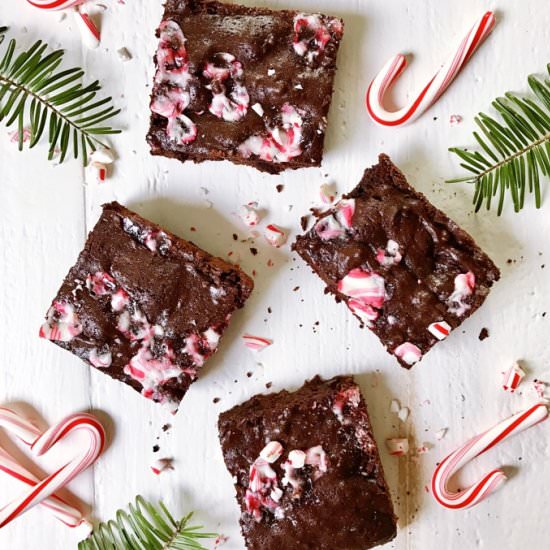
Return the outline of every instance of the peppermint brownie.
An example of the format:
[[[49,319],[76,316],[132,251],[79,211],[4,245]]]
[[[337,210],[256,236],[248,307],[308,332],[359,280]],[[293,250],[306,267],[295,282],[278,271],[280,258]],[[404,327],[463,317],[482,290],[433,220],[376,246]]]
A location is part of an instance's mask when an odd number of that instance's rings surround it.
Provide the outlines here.
[[[337,301],[344,301],[356,317],[376,334],[390,353],[394,354],[402,366],[409,368],[423,357],[429,349],[446,336],[482,305],[492,285],[500,276],[499,270],[486,254],[482,252],[471,237],[409,185],[403,175],[386,155],[380,155],[379,164],[366,170],[358,186],[328,211],[318,215],[314,227],[306,234],[298,237],[293,247],[327,285],[327,290],[335,295]]]
[[[226,159],[238,164],[246,164],[270,173],[278,173],[286,169],[317,166],[321,163],[328,112],[332,96],[338,47],[343,33],[343,21],[325,15],[254,8],[206,0],[167,0],[163,18],[157,32],[160,42],[155,56],[156,70],[150,106],[152,113],[148,139],[152,154],[197,162]]]
[[[70,351],[97,369],[129,385],[146,397],[176,409],[207,358],[214,353],[233,312],[243,306],[253,287],[253,281],[238,268],[215,257],[114,202],[103,206],[103,214],[90,234],[83,250],[65,279],[40,330],[41,336]]]
[[[353,378],[341,376],[324,381],[317,376],[297,391],[255,396],[243,404],[221,414],[219,420],[220,439],[226,466],[234,480],[241,511],[241,528],[248,550],[314,549],[319,550],[365,550],[393,539],[396,534],[396,520],[364,400]]]

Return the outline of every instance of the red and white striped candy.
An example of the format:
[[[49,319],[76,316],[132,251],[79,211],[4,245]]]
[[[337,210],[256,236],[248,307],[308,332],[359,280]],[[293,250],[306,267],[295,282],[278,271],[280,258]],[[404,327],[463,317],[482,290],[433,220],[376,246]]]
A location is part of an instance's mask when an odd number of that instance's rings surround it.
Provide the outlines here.
[[[517,389],[526,374],[524,370],[520,366],[516,361],[504,374],[503,381],[503,389],[512,393]]]
[[[350,271],[343,279],[338,282],[338,291],[345,295],[375,308],[381,308],[385,300],[385,279],[376,273],[365,271],[359,268]]]
[[[396,347],[393,354],[409,365],[413,365],[421,359],[422,353],[420,349],[415,345],[409,342],[405,342]]]
[[[26,0],[33,6],[40,9],[49,11],[54,10],[62,10],[70,8],[74,8],[75,16],[75,20],[83,39],[84,43],[90,48],[94,48],[99,45],[100,37],[100,31],[87,13],[80,11],[78,7],[87,0]]]
[[[538,404],[509,418],[492,428],[472,438],[468,442],[445,458],[436,469],[432,478],[432,493],[439,504],[450,509],[463,509],[476,505],[499,487],[507,478],[503,471],[499,469],[495,469],[486,474],[480,481],[462,491],[453,491],[448,488],[449,481],[455,473],[476,457],[493,447],[506,438],[537,424],[548,417],[548,410],[545,404]]]
[[[366,104],[368,113],[374,121],[383,126],[399,126],[413,121],[438,100],[479,46],[487,37],[495,25],[495,15],[489,11],[484,14],[473,26],[462,40],[457,49],[419,94],[415,96],[408,105],[396,111],[388,111],[384,106],[384,96],[406,67],[407,61],[404,55],[398,54],[390,59],[370,84],[366,96]]]
[[[265,237],[268,242],[273,246],[277,248],[281,247],[285,243],[287,239],[287,235],[281,228],[274,224],[271,224],[266,227],[265,233]]]
[[[428,327],[428,331],[439,340],[445,339],[449,334],[451,330],[450,325],[446,322],[442,320],[432,323]]]
[[[272,344],[272,341],[266,338],[261,337],[248,334],[244,334],[242,338],[243,338],[245,346],[255,351],[260,351]]]
[[[93,464],[102,452],[105,442],[105,433],[103,427],[96,418],[88,414],[72,414],[42,433],[27,420],[12,410],[0,407],[0,426],[13,434],[30,447],[33,454],[38,457],[43,455],[60,441],[78,432],[87,435],[87,444],[67,457],[67,462],[50,475],[41,481],[17,462],[10,454],[0,448],[0,469],[29,488],[0,509],[0,528],[39,503],[70,528],[84,524],[89,525],[79,510],[71,506],[55,494],[81,472]]]

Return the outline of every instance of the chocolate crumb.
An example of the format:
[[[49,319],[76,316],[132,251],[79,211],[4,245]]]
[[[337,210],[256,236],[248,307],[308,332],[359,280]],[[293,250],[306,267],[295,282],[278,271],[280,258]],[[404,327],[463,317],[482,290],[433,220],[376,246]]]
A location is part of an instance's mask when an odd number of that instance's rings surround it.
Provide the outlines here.
[[[258,252],[257,248],[253,247],[250,247],[250,252],[253,253],[251,254],[255,256],[259,253]]]
[[[158,445],[154,445],[153,448],[153,453],[157,453],[160,449],[160,446]]]
[[[272,382],[269,382],[265,384],[265,386],[268,390],[269,389],[272,387]]]
[[[267,309],[268,313],[271,314],[272,312],[272,308],[269,306]]]
[[[284,187],[284,185],[282,184],[278,184],[277,186],[276,184],[276,189],[278,193],[281,193],[283,191]]]
[[[213,399],[213,403],[216,404],[219,402],[220,402],[221,398],[219,397],[214,397]]]
[[[167,432],[172,427],[171,424],[168,423],[164,425],[163,424],[162,428],[161,428],[163,432]]]
[[[250,371],[249,370],[246,374],[246,375],[248,378],[252,377],[253,373]]]
[[[300,224],[303,231],[306,231],[308,224],[309,220],[309,216],[307,215],[305,215],[300,218]]]
[[[232,236],[234,241],[237,241],[238,239],[238,235],[235,233],[234,232]]]
[[[483,327],[480,332],[478,337],[480,341],[482,341],[489,337],[489,330],[485,327]]]
[[[300,287],[298,286],[294,287],[293,290],[294,292],[298,291]]]

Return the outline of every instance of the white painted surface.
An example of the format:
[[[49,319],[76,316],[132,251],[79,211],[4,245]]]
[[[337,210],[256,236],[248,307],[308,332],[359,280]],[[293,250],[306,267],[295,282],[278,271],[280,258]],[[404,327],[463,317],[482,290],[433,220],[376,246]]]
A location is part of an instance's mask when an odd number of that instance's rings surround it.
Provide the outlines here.
[[[262,390],[272,380],[274,390],[296,387],[314,374],[357,373],[367,399],[400,523],[399,536],[388,548],[408,549],[465,548],[542,550],[549,547],[550,525],[545,514],[549,504],[549,424],[537,427],[485,455],[464,473],[464,484],[494,465],[505,465],[513,475],[505,487],[473,510],[453,512],[440,508],[424,490],[436,461],[469,437],[536,399],[530,387],[533,378],[550,379],[548,338],[550,282],[542,266],[550,255],[548,207],[538,211],[529,206],[522,215],[471,214],[471,189],[443,184],[443,179],[460,174],[446,147],[471,143],[472,117],[506,89],[525,90],[527,73],[543,70],[549,60],[550,14],[545,0],[501,2],[497,29],[437,105],[412,126],[399,129],[378,129],[367,118],[362,99],[369,80],[389,56],[399,51],[416,54],[394,95],[397,104],[426,81],[466,28],[493,3],[473,0],[424,2],[340,0],[257,0],[255,4],[325,11],[343,16],[346,23],[323,167],[273,177],[225,163],[186,164],[150,157],[144,138],[148,122],[148,98],[155,41],[153,34],[162,12],[160,0],[105,0],[102,46],[96,51],[83,51],[72,19],[38,12],[21,0],[2,0],[0,18],[24,46],[39,37],[68,50],[67,63],[83,64],[90,78],[99,78],[124,111],[116,121],[126,132],[112,141],[119,156],[113,175],[105,185],[83,187],[83,173],[78,161],[54,168],[45,159],[45,147],[21,155],[2,129],[0,135],[1,334],[0,403],[27,402],[48,422],[70,412],[92,408],[106,420],[112,443],[96,467],[71,485],[71,491],[92,509],[92,518],[105,520],[138,493],[154,499],[162,497],[177,513],[194,508],[202,523],[229,536],[227,550],[244,548],[237,528],[238,510],[217,442],[216,421],[218,413]],[[258,240],[259,256],[251,256],[247,246],[233,242],[232,232],[244,237],[247,231],[233,214],[241,204],[256,199],[268,213],[266,218],[297,233],[300,219],[317,200],[320,183],[334,181],[340,193],[350,190],[381,151],[388,152],[417,188],[474,235],[501,268],[503,276],[481,310],[410,372],[401,369],[371,334],[361,330],[345,308],[322,294],[322,284],[287,247],[277,252]],[[44,313],[99,214],[101,204],[114,198],[218,255],[238,250],[245,270],[257,270],[256,289],[245,310],[236,315],[218,353],[189,392],[176,418],[167,418],[162,409],[36,336]],[[78,537],[38,509],[0,531],[0,548],[14,550],[75,548]],[[435,447],[417,460],[391,458],[384,449],[384,439],[398,434]],[[518,395],[508,395],[500,389],[500,374],[514,359],[524,359],[530,374]],[[275,344],[257,356],[243,347],[239,337],[246,331],[272,338]],[[175,457],[175,471],[156,478],[148,468],[155,456]],[[392,397],[411,408],[410,420],[404,425],[388,410]],[[124,64],[115,52],[125,45],[134,58]],[[462,114],[465,122],[453,128],[449,125],[450,114]],[[0,496],[5,501],[9,482],[0,476]],[[478,341],[480,328],[489,327],[490,339]],[[447,437],[438,442],[433,433],[448,427]],[[174,427],[165,435],[160,428],[168,420]],[[156,456],[151,449],[156,442],[162,448]],[[275,191],[276,184],[285,184],[282,194]]]

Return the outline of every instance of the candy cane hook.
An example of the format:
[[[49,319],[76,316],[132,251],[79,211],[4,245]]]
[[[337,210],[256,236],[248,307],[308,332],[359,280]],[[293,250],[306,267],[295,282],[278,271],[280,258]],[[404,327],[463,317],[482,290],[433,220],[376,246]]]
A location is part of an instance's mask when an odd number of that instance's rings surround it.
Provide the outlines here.
[[[10,409],[0,408],[0,426],[12,433],[31,448],[32,452],[37,456],[43,455],[60,440],[78,431],[84,432],[88,437],[87,445],[81,449],[56,471],[41,481],[21,465],[4,449],[0,448],[0,470],[24,484],[28,488],[22,495],[0,509],[0,528],[39,503],[70,528],[85,524],[90,526],[79,510],[73,507],[55,494],[81,472],[92,464],[102,452],[105,442],[105,433],[103,427],[94,416],[86,414],[77,414],[69,416],[43,433],[27,420]]]
[[[476,22],[463,39],[454,53],[416,97],[406,106],[399,110],[391,112],[384,108],[384,96],[406,67],[407,61],[404,55],[399,54],[390,59],[370,84],[366,96],[367,111],[373,120],[383,126],[399,126],[414,120],[435,103],[451,83],[466,63],[489,34],[495,25],[495,17],[493,13],[488,11]]]
[[[461,447],[446,457],[435,470],[432,479],[432,493],[439,504],[450,509],[463,509],[476,505],[493,492],[508,479],[502,470],[498,469],[493,470],[472,486],[462,491],[455,492],[448,489],[448,484],[453,475],[469,462],[508,437],[520,432],[541,422],[548,417],[548,407],[544,404],[538,404],[505,420],[496,426],[473,438]]]
[[[29,4],[37,8],[48,11],[55,10],[63,10],[69,8],[74,8],[75,18],[76,24],[86,45],[91,48],[95,48],[99,45],[100,37],[100,31],[87,13],[82,12],[78,7],[87,0],[27,0]]]

